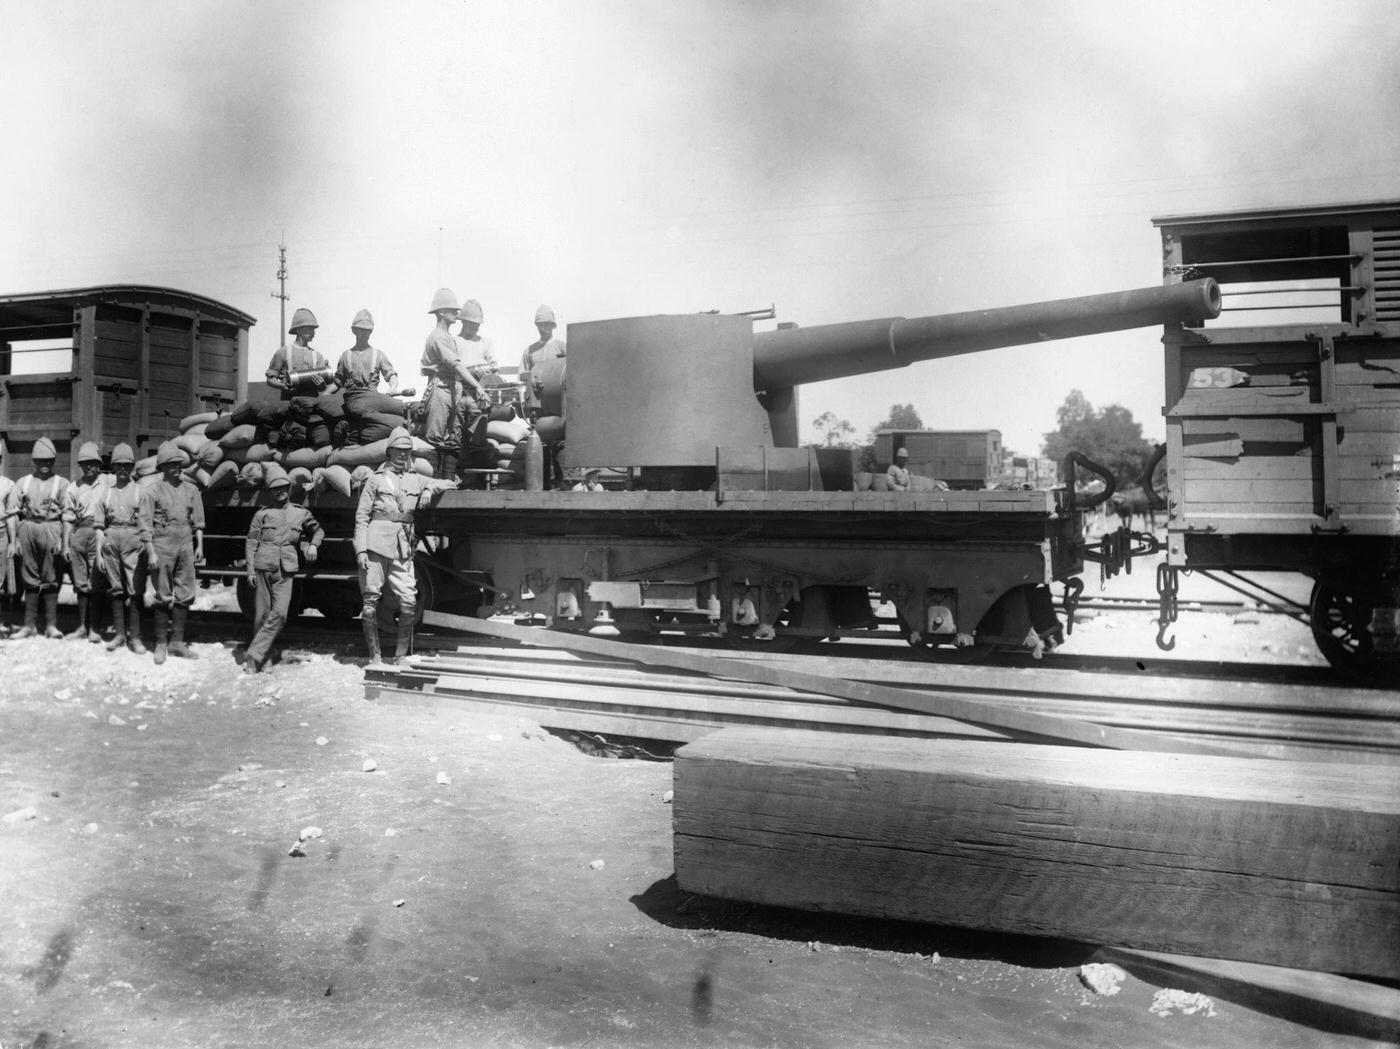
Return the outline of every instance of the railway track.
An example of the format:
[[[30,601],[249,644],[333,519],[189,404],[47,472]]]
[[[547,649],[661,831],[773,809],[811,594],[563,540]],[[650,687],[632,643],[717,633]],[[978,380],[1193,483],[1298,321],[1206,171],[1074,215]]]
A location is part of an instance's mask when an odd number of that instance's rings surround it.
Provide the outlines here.
[[[1057,717],[1114,729],[1151,733],[1246,754],[1286,759],[1400,764],[1400,695],[1384,690],[1305,684],[1179,678],[1041,668],[1013,669],[951,666],[825,656],[726,653],[729,659],[900,690],[909,696],[986,705],[994,710]],[[682,743],[725,725],[752,725],[935,738],[1028,738],[1023,735],[906,709],[854,702],[801,690],[545,649],[461,642],[455,650],[421,651],[401,666],[366,668],[366,697],[382,702],[523,716],[551,729]],[[714,658],[712,649],[691,649],[699,656]]]

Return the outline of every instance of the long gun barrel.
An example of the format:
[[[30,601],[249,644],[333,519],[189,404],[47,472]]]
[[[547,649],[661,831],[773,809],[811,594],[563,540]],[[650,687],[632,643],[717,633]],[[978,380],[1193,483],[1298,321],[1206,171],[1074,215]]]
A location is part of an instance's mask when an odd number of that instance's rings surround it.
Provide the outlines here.
[[[1179,322],[1192,323],[1218,316],[1222,305],[1217,281],[1208,278],[1177,284],[1001,308],[907,319],[899,317],[788,329],[756,334],[753,343],[754,389],[768,390],[903,367],[911,363],[992,349]]]

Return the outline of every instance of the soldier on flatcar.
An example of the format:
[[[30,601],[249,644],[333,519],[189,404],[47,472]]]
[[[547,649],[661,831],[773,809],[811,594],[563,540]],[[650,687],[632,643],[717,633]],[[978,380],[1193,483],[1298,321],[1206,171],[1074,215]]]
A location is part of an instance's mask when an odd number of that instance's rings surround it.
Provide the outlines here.
[[[71,640],[102,641],[98,623],[101,617],[98,595],[104,589],[105,573],[99,560],[96,525],[100,500],[111,478],[102,474],[101,456],[97,443],[85,442],[79,450],[78,459],[80,478],[68,486],[63,525],[68,553],[68,564],[77,603],[78,619],[76,628],[65,637]]]
[[[398,379],[396,371],[386,355],[368,342],[374,327],[374,321],[369,309],[360,309],[351,322],[351,331],[355,338],[355,345],[341,354],[335,372],[335,382],[348,398],[361,391],[377,392],[380,381],[387,383],[389,396],[398,392]]]
[[[550,306],[543,304],[536,309],[534,320],[539,339],[526,348],[521,360],[519,378],[524,387],[526,415],[534,422],[542,412],[541,399],[542,387],[535,372],[544,361],[566,356],[566,343],[554,336],[557,325],[556,314]],[[544,446],[544,470],[546,487],[555,488],[563,481],[563,469],[559,459],[563,444],[556,442],[547,442]]]
[[[46,621],[45,637],[57,639],[63,636],[57,625],[57,601],[61,578],[61,563],[67,553],[62,521],[68,480],[54,473],[56,450],[50,438],[40,437],[35,443],[32,453],[33,471],[19,480],[8,496],[8,513],[17,519],[17,545],[21,560],[21,573],[24,592],[24,624],[15,638],[34,637],[38,632],[39,603],[42,596]]]
[[[255,674],[261,671],[277,638],[287,621],[294,575],[299,566],[298,548],[301,543],[306,562],[315,563],[324,531],[308,509],[289,503],[290,479],[280,465],[271,462],[264,468],[264,484],[272,503],[256,511],[249,528],[245,546],[246,575],[255,597],[254,636],[247,647],[243,667],[245,673]]]
[[[911,481],[908,465],[909,455],[907,448],[901,447],[894,452],[895,461],[887,468],[888,487],[894,491],[905,491],[909,489]]]
[[[163,478],[145,489],[142,495],[142,513],[147,515],[152,529],[147,554],[156,594],[154,663],[163,664],[168,655],[191,659],[199,657],[186,646],[184,635],[189,608],[194,599],[196,586],[195,567],[203,558],[204,511],[197,487],[181,477],[186,458],[174,441],[165,441],[158,449],[157,464]]]
[[[141,639],[140,602],[145,590],[148,567],[147,553],[152,537],[152,522],[143,512],[145,505],[142,488],[131,479],[136,457],[131,447],[123,442],[113,449],[110,462],[114,477],[112,483],[103,490],[96,514],[98,557],[106,576],[115,634],[105,647],[107,651],[116,651],[124,646],[141,656],[147,651]]]
[[[5,607],[9,600],[16,592],[14,558],[16,550],[15,531],[15,520],[8,507],[10,494],[15,486],[14,481],[0,473],[0,639],[8,638],[11,630],[6,621]],[[0,438],[0,461],[3,461],[5,450],[4,440]]]
[[[423,396],[423,437],[437,449],[436,475],[445,478],[455,478],[463,440],[463,417],[471,404],[473,419],[478,412],[489,410],[489,399],[482,384],[460,355],[450,327],[458,318],[460,308],[455,294],[449,287],[436,291],[429,311],[438,319],[435,328],[427,337],[419,368],[428,381]]]
[[[299,394],[314,396],[335,390],[332,373],[326,359],[309,345],[318,329],[318,323],[312,311],[300,306],[294,312],[288,332],[296,337],[293,345],[280,347],[274,354],[265,375],[267,383],[280,391],[280,398],[286,401]]]

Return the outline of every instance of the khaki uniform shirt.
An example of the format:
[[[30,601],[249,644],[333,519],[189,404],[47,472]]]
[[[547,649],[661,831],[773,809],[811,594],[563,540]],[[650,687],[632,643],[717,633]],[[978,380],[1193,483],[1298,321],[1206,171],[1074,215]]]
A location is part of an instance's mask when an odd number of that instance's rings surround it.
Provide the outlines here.
[[[282,507],[263,507],[256,512],[250,525],[245,547],[246,561],[257,571],[273,571],[279,568],[286,574],[293,574],[299,567],[298,543],[303,537],[312,547],[319,547],[325,534],[314,517],[305,507],[289,503]]]
[[[344,393],[356,390],[377,390],[380,379],[392,386],[396,383],[397,375],[392,365],[384,354],[371,345],[362,350],[350,349],[342,353],[335,372],[335,381]]]
[[[152,539],[152,524],[150,514],[142,512],[149,509],[142,498],[144,489],[133,480],[122,487],[114,483],[105,489],[97,507],[98,513],[96,524],[97,528],[132,527],[138,530],[139,541],[144,545]]]
[[[70,484],[67,490],[64,520],[71,522],[75,528],[90,528],[96,526],[100,513],[100,506],[103,495],[113,479],[110,475],[99,475],[98,480],[90,484],[82,481],[76,481]]]
[[[187,534],[193,531],[203,531],[205,524],[203,505],[195,484],[185,481],[173,486],[163,479],[143,490],[142,512],[147,515],[154,536]]]
[[[387,462],[364,483],[357,506],[353,544],[355,554],[372,553],[399,560],[412,558],[415,542],[412,514],[424,501],[423,497],[456,486],[450,481],[436,481],[410,470],[399,474]]]
[[[69,481],[56,473],[43,482],[31,474],[20,478],[7,497],[7,513],[16,517],[18,521],[62,521],[67,501],[66,497]]]

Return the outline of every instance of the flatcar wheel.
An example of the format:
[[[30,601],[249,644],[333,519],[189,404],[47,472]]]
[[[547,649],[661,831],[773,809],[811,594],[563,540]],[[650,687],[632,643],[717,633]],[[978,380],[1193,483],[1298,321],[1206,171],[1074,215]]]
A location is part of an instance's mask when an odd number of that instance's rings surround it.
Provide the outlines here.
[[[1368,632],[1373,610],[1369,602],[1335,591],[1320,582],[1315,584],[1310,603],[1311,629],[1318,648],[1332,666],[1347,673],[1368,677],[1377,672],[1380,664]]]

